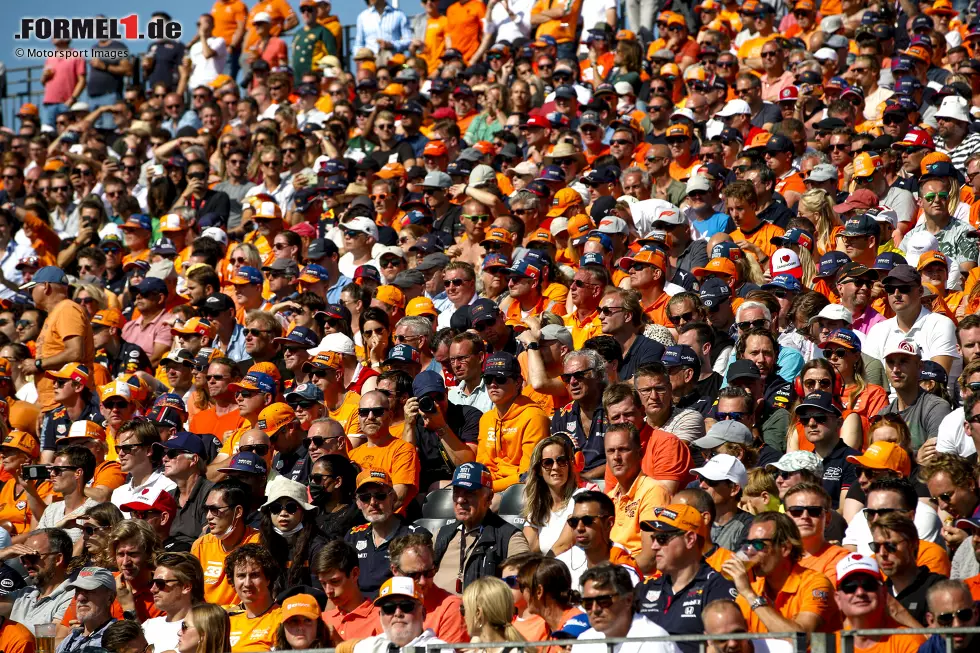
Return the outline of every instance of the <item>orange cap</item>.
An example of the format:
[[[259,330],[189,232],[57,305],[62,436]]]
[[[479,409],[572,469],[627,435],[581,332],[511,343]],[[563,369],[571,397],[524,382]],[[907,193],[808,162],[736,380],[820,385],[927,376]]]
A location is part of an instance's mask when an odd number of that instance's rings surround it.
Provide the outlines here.
[[[175,326],[171,330],[172,335],[180,334],[183,335],[197,335],[213,337],[216,331],[216,326],[206,318],[192,317],[187,320],[179,327]]]
[[[552,201],[552,205],[547,214],[548,217],[560,217],[568,208],[577,204],[583,204],[582,197],[576,190],[569,188],[562,188],[557,191]]]
[[[551,233],[549,229],[540,228],[531,233],[528,242],[546,242],[552,245],[556,244],[554,236]]]
[[[854,456],[847,456],[847,462],[871,469],[886,469],[894,471],[905,477],[909,476],[911,469],[911,462],[908,454],[900,445],[890,442],[882,441],[871,444],[862,455]]]
[[[919,258],[916,268],[920,271],[930,264],[941,263],[944,267],[949,268],[949,260],[945,255],[938,251],[933,250],[923,253]]]
[[[277,402],[270,405],[263,409],[259,414],[256,428],[265,431],[267,435],[272,436],[285,426],[295,421],[296,417],[294,409],[287,404],[281,402]]]
[[[853,177],[871,177],[874,173],[876,169],[881,167],[883,161],[877,156],[873,156],[863,151],[853,159]]]
[[[492,242],[502,242],[512,246],[513,242],[513,237],[511,233],[505,229],[500,227],[490,228],[486,234],[485,237],[481,243]]]
[[[378,172],[376,176],[383,179],[402,178],[407,176],[406,170],[402,164],[397,162],[390,162],[381,168]]]
[[[49,371],[48,374],[53,377],[63,379],[70,379],[78,382],[84,385],[88,383],[90,376],[90,372],[87,366],[77,363],[67,363],[60,369],[56,371]]]
[[[126,321],[121,312],[115,309],[104,309],[95,314],[91,320],[91,324],[96,325],[118,328],[122,328]]]
[[[732,277],[737,278],[738,274],[735,262],[729,258],[718,257],[710,260],[705,267],[696,268],[692,270],[692,274],[699,280],[704,276],[711,274],[723,274]]]
[[[406,315],[411,316],[430,315],[437,318],[439,312],[435,309],[433,301],[429,297],[419,296],[411,300],[406,307]]]
[[[709,527],[704,521],[700,512],[695,507],[684,504],[670,504],[666,506],[654,508],[654,519],[641,522],[641,530],[652,531],[673,531],[678,530],[695,533],[707,539],[709,535]]]
[[[7,447],[16,449],[25,453],[33,459],[37,459],[40,455],[40,447],[37,438],[33,435],[24,431],[18,430],[11,430],[4,439],[0,447]]]
[[[288,621],[291,617],[298,616],[304,617],[317,622],[321,617],[321,611],[319,605],[314,597],[308,594],[297,594],[290,597],[283,602],[281,608],[281,618],[283,622]],[[315,0],[304,0],[312,3]]]
[[[384,303],[393,306],[403,309],[405,308],[405,298],[403,292],[398,287],[391,285],[384,285],[378,287],[375,293],[375,298]]]

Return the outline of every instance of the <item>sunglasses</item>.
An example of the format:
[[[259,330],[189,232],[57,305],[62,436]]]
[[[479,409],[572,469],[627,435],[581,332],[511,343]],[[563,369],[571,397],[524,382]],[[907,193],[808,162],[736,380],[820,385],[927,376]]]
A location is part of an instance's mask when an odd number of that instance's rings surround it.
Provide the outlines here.
[[[388,616],[392,616],[399,610],[404,614],[410,614],[415,610],[417,603],[408,599],[404,601],[389,601],[384,603],[379,606],[382,613]]]
[[[819,518],[824,512],[824,508],[821,506],[796,506],[792,507],[786,508],[786,512],[792,516],[797,518],[802,517],[805,513],[812,518]]]

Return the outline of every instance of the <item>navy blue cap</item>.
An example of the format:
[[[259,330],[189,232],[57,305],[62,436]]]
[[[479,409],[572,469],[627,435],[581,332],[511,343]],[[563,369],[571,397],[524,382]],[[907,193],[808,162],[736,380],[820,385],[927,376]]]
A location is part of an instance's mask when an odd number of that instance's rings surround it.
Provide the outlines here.
[[[512,378],[520,378],[521,374],[520,366],[515,356],[507,352],[501,351],[489,355],[486,359],[483,366],[483,374],[486,376],[490,375],[501,376]]]
[[[702,302],[705,306],[710,309],[723,303],[731,298],[731,288],[722,280],[716,277],[712,277],[705,280],[699,291],[699,295]]]
[[[324,399],[323,391],[316,385],[312,383],[303,383],[298,385],[284,395],[284,400],[288,403],[292,400],[302,400],[318,402],[322,402]]]
[[[468,490],[478,490],[482,488],[492,488],[492,477],[487,467],[480,463],[473,462],[460,465],[455,469],[450,486],[457,487]]]
[[[852,261],[844,252],[835,251],[824,254],[820,259],[818,265],[818,271],[815,277],[822,278],[832,277],[845,265]]]
[[[168,294],[168,289],[164,281],[161,279],[153,277],[146,277],[136,287],[136,291],[141,295],[156,293]]]
[[[158,448],[163,451],[174,450],[195,454],[201,457],[206,457],[207,453],[203,443],[200,437],[192,432],[180,431],[164,442],[158,442],[153,444],[153,448]]]
[[[768,283],[762,286],[762,290],[781,289],[793,292],[802,292],[802,286],[799,279],[789,274],[780,274],[775,277]]]
[[[500,313],[500,309],[496,303],[489,299],[483,298],[477,300],[470,305],[470,321],[474,323],[485,320],[495,319]]]
[[[296,326],[284,337],[275,338],[274,342],[281,345],[300,345],[308,349],[316,347],[320,341],[315,332],[305,327]]]
[[[217,471],[224,473],[233,472],[242,472],[265,476],[269,472],[264,459],[251,452],[240,452],[231,459],[229,466],[221,468]]]
[[[944,368],[939,364],[931,360],[923,360],[921,364],[919,381],[930,380],[944,385],[948,384],[948,376]]]
[[[416,376],[413,382],[413,397],[420,398],[429,394],[435,393],[445,395],[446,391],[445,383],[441,374],[427,369]]]

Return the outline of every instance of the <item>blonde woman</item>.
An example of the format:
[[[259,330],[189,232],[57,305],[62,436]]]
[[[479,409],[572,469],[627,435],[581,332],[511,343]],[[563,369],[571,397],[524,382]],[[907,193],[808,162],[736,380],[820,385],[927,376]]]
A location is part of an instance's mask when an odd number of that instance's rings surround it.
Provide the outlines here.
[[[843,227],[839,217],[833,210],[833,201],[823,189],[811,189],[802,195],[799,204],[799,216],[809,220],[814,224],[816,231],[816,252],[819,256],[836,249],[836,231]]]
[[[485,576],[472,582],[463,593],[461,610],[463,614],[471,643],[484,645],[499,642],[516,642],[525,641],[523,637],[512,624],[515,612],[514,597],[510,587],[500,578]],[[468,650],[483,653],[509,653],[517,649],[488,646]]]
[[[230,621],[228,613],[220,606],[207,603],[195,605],[183,620],[178,637],[177,653],[226,653],[231,650],[230,637]]]

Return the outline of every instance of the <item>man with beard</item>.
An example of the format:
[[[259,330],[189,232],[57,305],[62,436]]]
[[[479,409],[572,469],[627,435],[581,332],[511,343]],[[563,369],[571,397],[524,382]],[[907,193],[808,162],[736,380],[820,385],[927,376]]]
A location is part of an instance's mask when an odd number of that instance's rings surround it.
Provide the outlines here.
[[[163,459],[164,473],[176,486],[171,493],[177,505],[177,510],[170,528],[170,537],[186,545],[188,550],[201,533],[207,517],[205,502],[213,485],[205,476],[206,464],[205,448],[200,438],[192,433],[182,432],[169,439],[154,446],[164,452]]]
[[[427,533],[424,529],[410,524],[395,512],[396,495],[390,477],[383,471],[366,468],[357,476],[355,488],[356,503],[368,524],[355,527],[343,538],[358,551],[359,576],[358,585],[367,596],[376,596],[379,589],[392,575],[388,546],[394,538],[416,532]],[[385,400],[380,393],[369,393],[377,396],[372,401]]]
[[[77,621],[81,623],[81,628],[73,629],[58,647],[57,653],[75,653],[87,647],[100,647],[106,630],[116,620],[112,615],[112,605],[117,593],[116,580],[108,570],[97,567],[85,567],[79,571],[75,579],[68,587],[75,592],[76,612]]]

